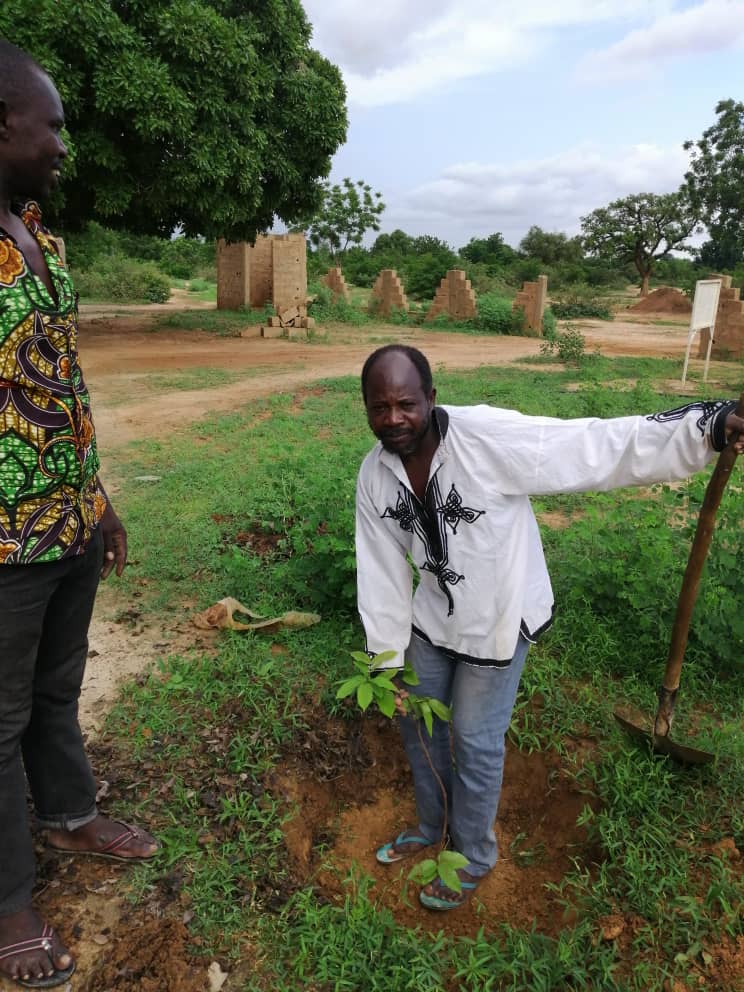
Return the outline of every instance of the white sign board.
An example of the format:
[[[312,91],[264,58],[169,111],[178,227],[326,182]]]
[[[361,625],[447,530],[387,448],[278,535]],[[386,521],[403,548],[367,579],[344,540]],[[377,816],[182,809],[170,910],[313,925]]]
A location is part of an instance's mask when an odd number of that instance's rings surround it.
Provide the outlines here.
[[[718,305],[721,285],[721,279],[712,279],[710,280],[700,280],[696,282],[690,326],[690,331],[714,327]]]

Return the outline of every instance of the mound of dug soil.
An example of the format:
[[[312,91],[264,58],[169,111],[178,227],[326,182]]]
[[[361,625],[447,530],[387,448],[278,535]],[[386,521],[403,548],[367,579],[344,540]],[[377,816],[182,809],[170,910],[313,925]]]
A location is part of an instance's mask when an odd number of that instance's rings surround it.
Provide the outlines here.
[[[651,292],[648,296],[641,298],[639,302],[629,308],[630,312],[643,313],[691,314],[692,309],[691,302],[680,290],[668,287],[661,287]]]

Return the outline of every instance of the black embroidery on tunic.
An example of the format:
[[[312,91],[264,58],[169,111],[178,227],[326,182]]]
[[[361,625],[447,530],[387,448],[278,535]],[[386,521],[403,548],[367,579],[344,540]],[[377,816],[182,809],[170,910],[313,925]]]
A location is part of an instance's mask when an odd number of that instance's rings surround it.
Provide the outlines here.
[[[448,531],[455,535],[461,522],[472,524],[487,511],[473,509],[463,505],[462,499],[453,482],[446,501],[442,495],[436,475],[430,481],[426,489],[424,507],[405,487],[399,490],[395,508],[388,506],[381,517],[397,520],[401,529],[416,534],[424,545],[426,560],[420,567],[436,576],[438,584],[448,601],[448,617],[454,613],[454,600],[448,587],[463,581],[466,577],[449,567],[448,544]]]
[[[702,413],[696,423],[701,434],[705,433],[706,426],[711,419],[726,404],[721,401],[714,402],[708,401],[700,401],[676,408],[669,411],[654,414],[647,416],[646,420],[662,423],[683,419],[691,410],[698,410]]]

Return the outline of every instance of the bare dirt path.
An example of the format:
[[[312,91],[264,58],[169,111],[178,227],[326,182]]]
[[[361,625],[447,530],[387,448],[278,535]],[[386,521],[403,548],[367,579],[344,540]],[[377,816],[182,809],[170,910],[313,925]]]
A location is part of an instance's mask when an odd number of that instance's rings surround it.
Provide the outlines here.
[[[312,342],[256,338],[222,338],[202,332],[155,329],[151,321],[152,310],[133,316],[94,316],[82,322],[80,343],[86,377],[94,396],[96,424],[101,450],[105,454],[135,439],[165,435],[214,413],[235,410],[251,400],[302,387],[318,379],[358,373],[368,353],[383,342],[399,341],[423,348],[434,368],[459,369],[508,364],[539,353],[540,341],[534,338],[497,336],[487,337],[410,328],[330,326]],[[608,355],[656,355],[683,358],[687,335],[685,325],[659,327],[632,321],[613,322],[587,321],[576,324],[586,338],[588,350],[597,349]],[[211,369],[229,374],[229,381],[209,382]],[[167,376],[182,376],[173,388],[168,388]],[[184,388],[184,372],[193,380],[193,388]],[[159,388],[153,391],[151,378],[160,376]]]

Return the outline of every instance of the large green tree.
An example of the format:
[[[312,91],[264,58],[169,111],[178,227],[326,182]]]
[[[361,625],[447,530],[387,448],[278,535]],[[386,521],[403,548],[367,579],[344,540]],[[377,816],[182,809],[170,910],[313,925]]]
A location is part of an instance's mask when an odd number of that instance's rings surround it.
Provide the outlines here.
[[[373,191],[369,185],[362,180],[353,181],[347,177],[339,184],[324,183],[322,201],[317,212],[305,220],[309,241],[315,248],[327,250],[335,258],[339,252],[344,252],[351,246],[360,246],[365,233],[370,230],[379,231],[379,218],[385,208],[381,193]]]
[[[701,251],[701,258],[715,267],[732,268],[744,258],[744,103],[729,99],[718,102],[715,109],[718,119],[697,141],[685,141],[684,148],[691,152],[691,166],[685,177],[685,188],[707,228],[710,238]]]
[[[78,227],[90,219],[137,232],[167,235],[180,225],[186,233],[239,240],[271,227],[276,215],[288,223],[313,211],[322,199],[322,179],[329,171],[331,157],[346,135],[345,91],[338,69],[310,47],[311,30],[299,0],[36,0],[31,13],[27,0],[1,0],[0,34],[32,54],[52,75],[63,97],[74,156],[50,216],[62,230]]]
[[[621,265],[632,263],[638,272],[641,282],[641,295],[647,295],[649,280],[655,261],[668,256],[674,250],[686,250],[684,244],[698,226],[697,217],[688,200],[681,193],[665,194],[640,193],[613,201],[607,207],[598,209],[581,219],[584,248],[590,254]]]

